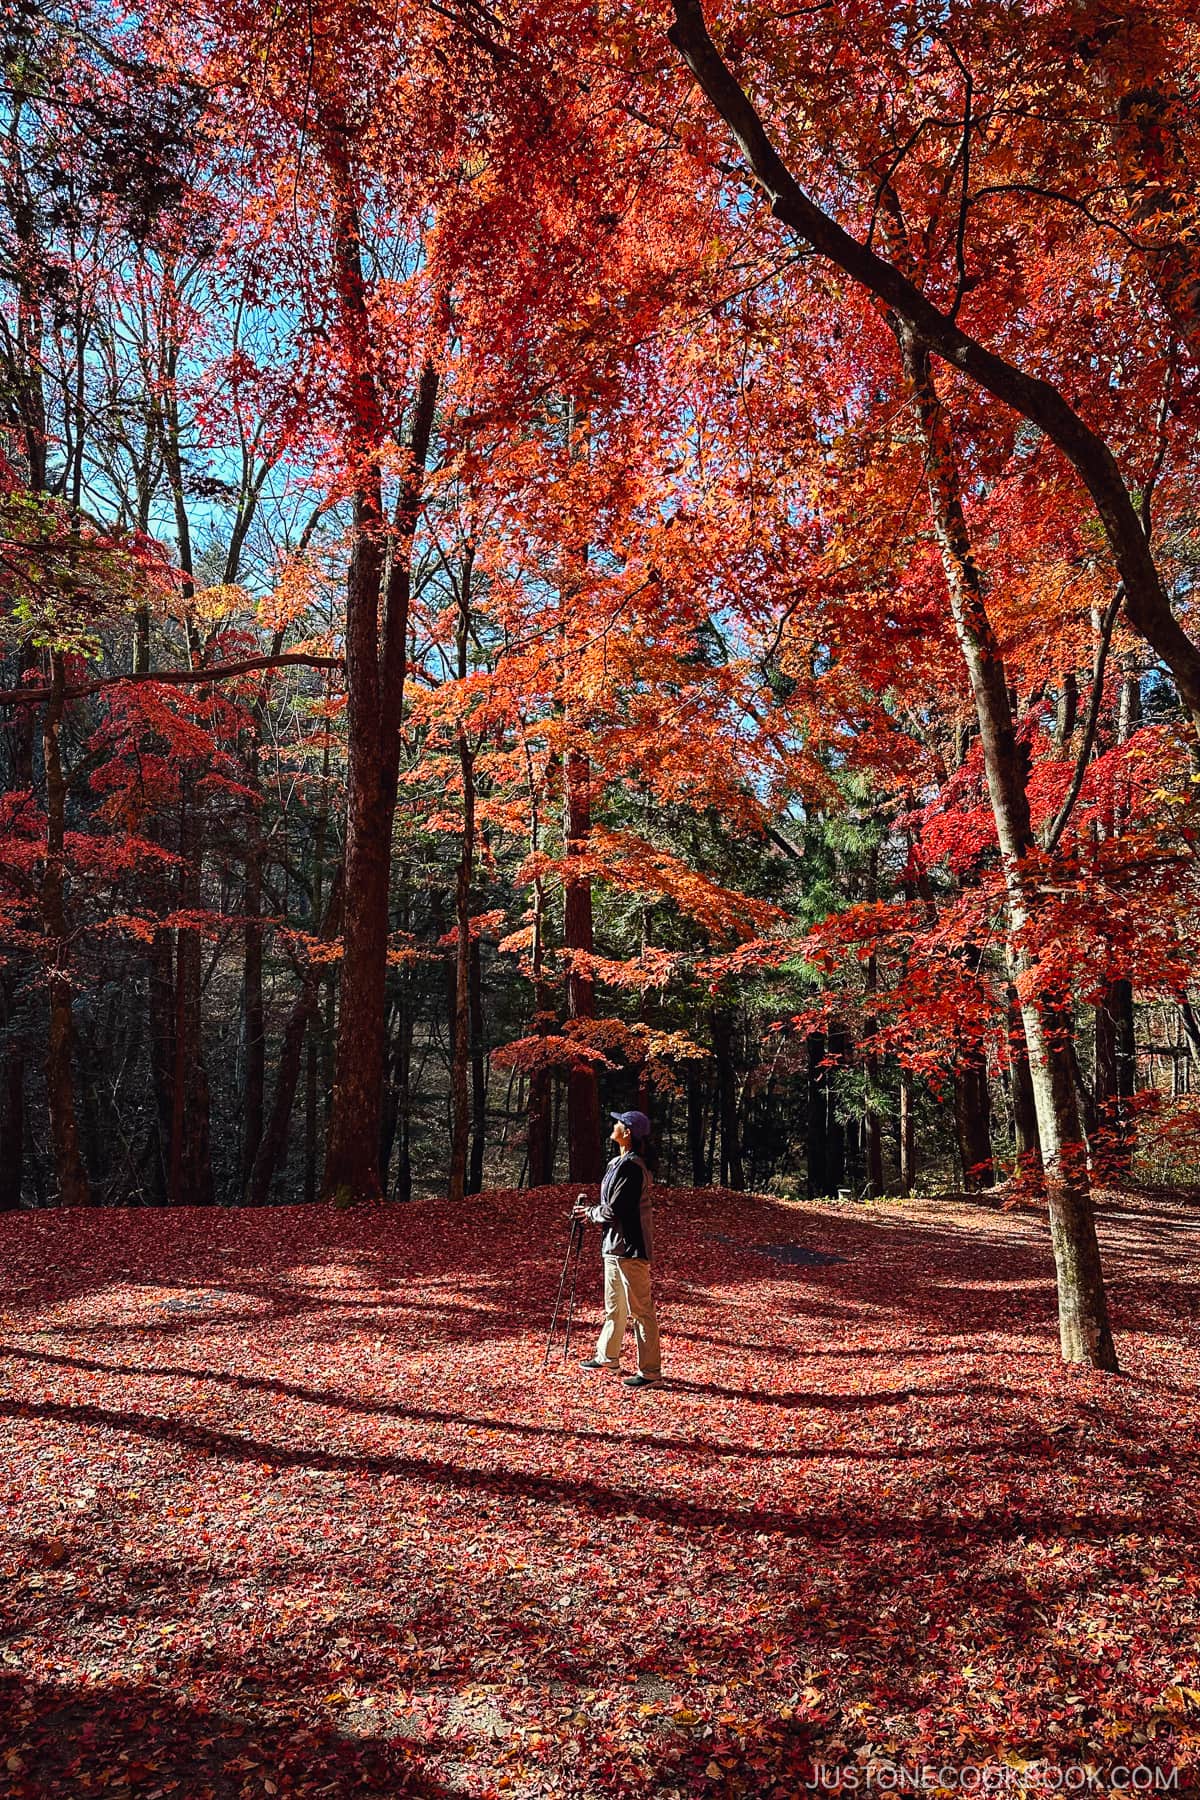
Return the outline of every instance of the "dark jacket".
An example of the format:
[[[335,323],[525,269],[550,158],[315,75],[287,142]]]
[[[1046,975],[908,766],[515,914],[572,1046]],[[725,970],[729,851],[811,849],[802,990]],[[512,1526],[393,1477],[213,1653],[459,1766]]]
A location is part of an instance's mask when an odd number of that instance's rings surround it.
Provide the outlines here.
[[[602,1180],[599,1204],[588,1211],[588,1218],[605,1227],[602,1242],[602,1254],[650,1262],[653,1257],[652,1210],[650,1195],[653,1182],[645,1164],[631,1150],[617,1156],[608,1165]]]

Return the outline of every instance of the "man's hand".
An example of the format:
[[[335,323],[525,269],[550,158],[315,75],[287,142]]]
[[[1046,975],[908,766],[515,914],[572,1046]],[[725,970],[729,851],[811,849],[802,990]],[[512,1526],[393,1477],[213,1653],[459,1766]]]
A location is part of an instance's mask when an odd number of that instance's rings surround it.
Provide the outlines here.
[[[579,1194],[571,1214],[572,1221],[583,1222],[589,1218],[587,1194]]]

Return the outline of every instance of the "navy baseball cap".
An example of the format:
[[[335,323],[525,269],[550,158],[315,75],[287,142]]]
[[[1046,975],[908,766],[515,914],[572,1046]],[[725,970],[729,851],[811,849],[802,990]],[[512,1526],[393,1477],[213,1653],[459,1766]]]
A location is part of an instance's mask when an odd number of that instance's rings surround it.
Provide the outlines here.
[[[651,1123],[648,1117],[643,1112],[635,1110],[620,1112],[614,1112],[610,1115],[614,1120],[624,1124],[629,1130],[634,1138],[644,1138],[649,1136],[651,1128]]]

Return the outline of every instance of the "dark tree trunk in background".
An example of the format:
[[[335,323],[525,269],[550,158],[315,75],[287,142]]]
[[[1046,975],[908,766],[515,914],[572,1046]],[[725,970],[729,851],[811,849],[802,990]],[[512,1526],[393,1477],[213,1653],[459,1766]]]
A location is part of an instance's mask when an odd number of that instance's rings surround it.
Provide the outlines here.
[[[244,960],[243,987],[243,1033],[245,1064],[243,1124],[239,1188],[243,1190],[253,1169],[264,1127],[266,1068],[265,1019],[263,988],[263,931],[261,921],[262,891],[262,853],[256,813],[249,822],[251,838],[246,861],[244,896],[245,923],[243,930]],[[300,1049],[296,1051],[298,1069]]]
[[[60,733],[63,713],[64,669],[62,654],[51,652],[52,692],[43,716],[43,753],[47,794],[46,847],[41,894],[43,927],[49,950],[49,1027],[45,1068],[52,1154],[60,1205],[87,1206],[93,1198],[80,1151],[73,1068],[75,1044],[71,984],[68,966],[64,855],[66,787],[61,760]]]
[[[571,865],[587,855],[591,827],[590,766],[586,755],[576,750],[568,751],[564,767],[564,796],[566,859],[564,882],[564,948],[590,956],[594,950],[591,875],[571,873]],[[602,1164],[598,1082],[592,1065],[573,1065],[568,1072],[568,1180],[592,1184],[600,1179]],[[572,966],[567,975],[567,1018],[572,1021],[588,1021],[595,1017],[595,988],[590,971]]]
[[[705,1185],[707,1174],[705,1148],[705,1084],[701,1073],[693,1060],[686,1063],[687,1131],[690,1169],[692,1185],[698,1187]]]
[[[471,1043],[470,992],[471,926],[471,887],[473,871],[475,822],[474,762],[464,735],[459,731],[459,758],[463,789],[463,822],[455,891],[455,949],[451,990],[452,1014],[450,1081],[451,1132],[448,1198],[461,1201],[466,1191],[470,1117],[469,1110],[469,1078]]]
[[[744,1191],[745,1183],[739,1129],[737,1087],[733,1048],[733,1016],[726,1008],[717,1007],[709,1014],[714,1052],[721,1148],[720,1184],[735,1191]]]
[[[1029,1158],[1040,1165],[1040,1142],[1038,1134],[1037,1115],[1023,1023],[1015,987],[1008,987],[1008,1033],[1014,1127],[1015,1148],[1018,1158]]]
[[[25,1168],[25,1084],[28,1049],[19,1037],[12,1037],[6,1046],[2,1071],[3,1092],[0,1096],[0,1210],[13,1210],[20,1206]],[[16,708],[5,730],[11,748],[14,792],[31,792],[34,784],[33,753],[36,724],[36,710],[29,706]],[[0,991],[4,998],[4,1025],[12,1032],[19,979],[11,967],[0,971]],[[22,677],[37,664],[33,646],[27,643],[20,648],[19,670]]]
[[[991,1110],[985,1057],[979,1050],[969,1050],[962,1053],[954,1073],[955,1121],[965,1188],[968,1192],[992,1187],[995,1179],[991,1148],[990,1130]]]
[[[810,1198],[821,1197],[837,1190],[829,1185],[828,1112],[829,1108],[828,1073],[822,1066],[826,1051],[825,1033],[811,1031],[806,1038],[808,1073],[807,1114],[807,1187]]]
[[[530,1074],[527,1116],[527,1136],[528,1186],[535,1187],[552,1183],[554,1162],[552,1134],[553,1076],[547,1063],[536,1063]],[[532,964],[534,1018],[532,1036],[545,1037],[554,1027],[552,994],[545,978],[546,935],[548,911],[543,883],[540,877],[534,877]],[[541,843],[537,800],[535,795],[530,840],[531,852],[536,853]]]
[[[203,1053],[202,976],[202,943],[198,930],[181,928],[176,931],[172,1088],[171,1148],[167,1200],[174,1205],[211,1205],[214,1199],[211,1161],[209,1088]],[[183,911],[199,911],[202,901],[201,864],[202,851],[198,812],[193,800],[190,780],[185,777],[181,790],[179,839],[181,863],[180,901]]]
[[[486,1139],[487,1097],[487,1067],[483,999],[482,954],[480,939],[477,933],[471,941],[468,975],[471,1046],[472,1136],[466,1188],[468,1194],[480,1193],[483,1187]]]
[[[321,984],[326,965],[311,959],[302,974],[300,990],[285,1024],[272,1106],[257,1146],[245,1197],[250,1205],[266,1205],[277,1169],[286,1161],[288,1132],[307,1038],[318,1011]],[[341,869],[335,875],[320,933],[322,941],[331,941],[339,931],[342,900]]]
[[[0,1073],[0,1212],[18,1210],[21,1202],[24,1161],[24,1092],[25,1062],[23,1052],[16,1046],[11,1046],[6,1053]]]
[[[847,1167],[845,1123],[838,1117],[836,1106],[836,1069],[848,1066],[852,1047],[845,1028],[838,1020],[829,1024],[827,1035],[827,1053],[836,1066],[827,1073],[826,1087],[827,1107],[826,1142],[827,1146],[827,1178],[831,1184],[829,1191],[835,1195],[846,1182]]]
[[[1094,1072],[1097,1127],[1108,1134],[1107,1152],[1121,1168],[1128,1166],[1132,1150],[1132,1135],[1129,1104],[1136,1087],[1136,1050],[1132,982],[1120,977],[1108,983],[1095,1009],[1095,1059]]]
[[[159,928],[148,951],[147,998],[150,1068],[154,1110],[152,1126],[151,1186],[154,1203],[162,1206],[168,1202],[172,1134],[174,1050],[174,1000],[175,984],[172,933]],[[164,901],[160,910],[165,913],[168,909]]]

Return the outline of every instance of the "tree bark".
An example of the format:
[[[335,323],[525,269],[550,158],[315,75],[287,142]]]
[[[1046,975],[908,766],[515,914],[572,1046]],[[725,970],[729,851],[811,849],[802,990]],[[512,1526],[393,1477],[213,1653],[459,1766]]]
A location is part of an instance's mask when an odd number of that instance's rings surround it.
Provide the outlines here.
[[[985,1058],[980,1050],[966,1050],[962,1055],[955,1070],[955,1118],[965,1189],[969,1192],[994,1186],[994,1170],[991,1151],[990,1126],[991,1111]]]
[[[829,1158],[827,1136],[828,1114],[828,1073],[822,1066],[826,1052],[825,1033],[810,1032],[806,1039],[808,1081],[807,1096],[807,1189],[810,1198],[824,1197],[830,1193],[828,1174]]]
[[[948,422],[932,379],[928,351],[902,318],[895,325],[920,431],[935,533],[941,550],[954,626],[971,681],[1013,936],[1020,939],[1036,911],[1037,895],[1025,865],[1033,844],[1026,788],[1027,764],[1018,749],[1005,671],[987,612],[962,509],[958,471]],[[1064,1360],[1115,1370],[1117,1363],[1110,1327],[1076,1094],[1071,1043],[1059,997],[1038,990],[1036,966],[1026,949],[1016,955],[1020,1003],[1041,1146],[1058,1283],[1060,1343]]]
[[[49,1027],[45,1068],[52,1154],[60,1205],[89,1206],[93,1198],[80,1150],[73,1075],[74,1033],[66,908],[65,847],[66,785],[62,768],[60,738],[63,710],[64,666],[62,653],[51,651],[52,691],[43,716],[43,754],[47,795],[47,836],[42,882],[42,920],[48,951]]]
[[[554,1162],[552,1124],[553,1076],[547,1063],[536,1063],[530,1075],[527,1117],[527,1140],[528,1184],[533,1188],[553,1181]],[[540,1037],[548,1036],[554,1024],[552,992],[545,976],[546,940],[548,913],[544,884],[540,876],[534,876],[531,967],[533,987],[533,1034]],[[530,763],[529,770],[531,814],[530,849],[535,856],[540,846],[540,815],[539,792]],[[548,787],[551,771],[549,767],[545,778]]]
[[[385,438],[380,405],[371,371],[370,334],[357,215],[344,175],[335,181],[334,232],[338,296],[351,365],[357,460],[346,626],[348,751],[343,952],[335,1069],[324,1181],[326,1194],[343,1204],[381,1198],[379,1155],[385,1047],[384,1036],[392,823],[397,791],[413,546],[434,419],[439,377],[430,362],[422,372],[413,416],[408,461],[390,534],[386,534],[378,463],[372,459]],[[390,543],[390,565],[384,590],[385,536]],[[382,644],[378,616],[383,597]]]
[[[687,1130],[689,1157],[692,1185],[699,1188],[705,1185],[707,1176],[705,1149],[705,1084],[701,1073],[693,1061],[686,1064]]]
[[[263,931],[261,921],[262,889],[262,849],[256,812],[249,822],[251,837],[247,848],[243,902],[245,922],[243,929],[243,1042],[245,1062],[243,1125],[239,1187],[243,1189],[253,1170],[264,1127],[266,1069],[265,1018],[263,987]]]
[[[209,1087],[203,1052],[202,965],[201,937],[197,929],[180,927],[175,934],[175,979],[173,1027],[171,1150],[168,1185],[169,1205],[211,1205],[214,1200],[211,1159]],[[181,786],[179,838],[181,907],[186,911],[198,911],[202,900],[201,868],[202,852],[199,815],[192,796],[190,780],[185,776]]]
[[[0,1096],[0,1212],[19,1210],[21,1203],[24,1167],[24,1098],[25,1058],[20,1048],[14,1045],[9,1048],[4,1058],[2,1089]]]
[[[913,1192],[916,1176],[914,1089],[912,1070],[901,1068],[898,1128],[898,1168],[901,1193],[907,1196]]]
[[[302,977],[299,992],[284,1027],[274,1093],[270,1112],[260,1135],[245,1194],[247,1204],[259,1206],[267,1204],[275,1174],[286,1155],[287,1137],[306,1044],[318,1012],[321,984],[327,968],[323,961],[310,957]],[[333,941],[339,931],[343,892],[342,871],[336,869],[319,935],[323,942]]]
[[[733,1017],[726,1007],[714,1007],[710,1015],[710,1025],[714,1050],[721,1149],[720,1185],[736,1191],[744,1191],[745,1183],[739,1129],[736,1072],[733,1053]]]
[[[470,986],[471,934],[471,887],[473,872],[475,821],[474,759],[461,728],[459,734],[459,760],[463,790],[463,819],[460,854],[456,875],[455,908],[456,917],[450,1085],[451,1095],[451,1147],[448,1198],[461,1201],[466,1191],[469,1138],[469,1077],[471,1042]]]
[[[1008,1035],[1013,1107],[1015,1148],[1018,1158],[1031,1158],[1039,1167],[1041,1158],[1036,1108],[1021,1011],[1015,987],[1009,984],[1007,990],[1008,1012]]]
[[[466,1193],[471,1194],[482,1192],[483,1187],[486,1141],[487,1107],[487,1063],[484,1022],[482,962],[482,949],[479,934],[474,934],[471,940],[468,976],[471,1052],[472,1131],[470,1157],[467,1174]]]
[[[570,748],[564,762],[564,787],[566,870],[564,877],[564,949],[590,956],[594,950],[591,874],[573,874],[571,865],[587,856],[591,824],[589,760],[580,750]],[[598,1081],[591,1063],[573,1063],[568,1073],[567,1108],[568,1140],[568,1177],[571,1182],[594,1183],[600,1179],[602,1165]],[[568,1020],[587,1021],[595,1017],[595,989],[592,974],[571,962],[566,983]]]

